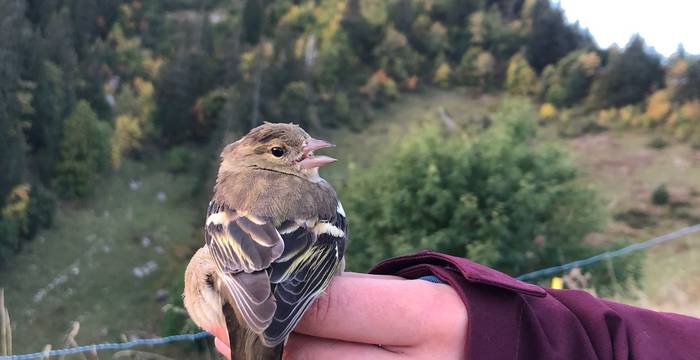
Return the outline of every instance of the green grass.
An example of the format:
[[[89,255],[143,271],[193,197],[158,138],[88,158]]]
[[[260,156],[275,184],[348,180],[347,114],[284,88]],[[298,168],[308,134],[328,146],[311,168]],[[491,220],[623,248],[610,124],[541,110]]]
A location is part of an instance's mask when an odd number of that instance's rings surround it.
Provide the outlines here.
[[[80,330],[76,339],[79,344],[121,340],[123,335],[151,336],[160,334],[161,304],[156,299],[157,289],[169,289],[173,276],[181,276],[183,258],[188,252],[195,239],[201,237],[198,231],[205,209],[192,205],[191,192],[196,178],[191,175],[173,175],[165,171],[164,159],[159,157],[141,162],[127,161],[121,169],[106,177],[98,184],[96,194],[84,202],[64,204],[57,212],[55,224],[50,230],[41,232],[20,254],[11,260],[7,271],[0,275],[0,286],[5,288],[6,304],[12,318],[14,343],[14,353],[40,351],[46,343],[63,348],[64,337],[74,321],[80,321]],[[154,271],[138,278],[134,273],[136,267],[147,267],[155,264]],[[140,182],[140,187],[134,190],[129,187],[132,180]],[[166,196],[159,199],[159,192]]]

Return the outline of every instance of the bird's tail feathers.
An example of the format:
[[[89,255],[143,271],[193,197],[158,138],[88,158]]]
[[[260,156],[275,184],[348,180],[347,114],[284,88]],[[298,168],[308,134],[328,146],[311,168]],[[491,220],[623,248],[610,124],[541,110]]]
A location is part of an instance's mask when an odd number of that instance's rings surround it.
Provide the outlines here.
[[[246,327],[240,317],[231,305],[227,303],[223,305],[223,310],[230,342],[231,356],[231,360],[282,360],[283,344],[278,345],[274,347],[268,347],[263,344],[259,336]]]

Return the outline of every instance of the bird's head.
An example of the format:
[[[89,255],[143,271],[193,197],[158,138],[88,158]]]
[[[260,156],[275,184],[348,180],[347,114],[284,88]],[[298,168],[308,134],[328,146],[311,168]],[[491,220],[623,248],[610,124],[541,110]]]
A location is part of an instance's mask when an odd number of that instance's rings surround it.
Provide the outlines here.
[[[189,262],[185,272],[184,301],[185,307],[193,321],[200,327],[209,332],[222,339],[226,339],[227,334],[225,318],[222,310],[223,300],[217,289],[216,283],[218,275],[214,261],[208,248],[204,246],[196,252]]]
[[[238,168],[246,168],[261,169],[294,175],[311,180],[318,179],[318,168],[336,161],[336,159],[322,155],[315,155],[313,151],[335,146],[329,142],[312,138],[300,127],[294,124],[266,123],[253,129],[241,139],[225,147],[221,155],[222,162],[221,171],[227,171]]]

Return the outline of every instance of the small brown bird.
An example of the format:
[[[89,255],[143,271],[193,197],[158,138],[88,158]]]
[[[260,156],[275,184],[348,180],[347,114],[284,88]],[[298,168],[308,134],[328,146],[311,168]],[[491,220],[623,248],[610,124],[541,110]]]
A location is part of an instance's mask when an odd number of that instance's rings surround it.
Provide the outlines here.
[[[185,306],[196,324],[209,331],[225,323],[229,334],[233,359],[280,359],[285,341],[306,310],[328,285],[333,275],[342,271],[346,234],[345,213],[333,189],[318,173],[318,168],[336,160],[327,156],[314,155],[314,151],[334,145],[312,138],[301,128],[292,124],[266,124],[250,130],[246,136],[224,148],[213,196],[208,209],[205,230],[206,247],[192,258],[186,274]]]

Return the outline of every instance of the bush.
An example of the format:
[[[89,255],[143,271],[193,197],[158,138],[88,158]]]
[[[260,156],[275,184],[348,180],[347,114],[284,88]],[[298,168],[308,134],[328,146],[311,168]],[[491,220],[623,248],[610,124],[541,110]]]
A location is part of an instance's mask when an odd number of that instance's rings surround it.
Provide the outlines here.
[[[25,238],[30,239],[35,236],[39,229],[48,228],[53,224],[54,215],[56,207],[56,198],[54,194],[39,184],[34,184],[31,189],[29,201],[27,209],[27,221],[28,223],[25,234],[22,234]]]
[[[367,96],[372,104],[380,107],[386,105],[391,101],[397,99],[399,95],[397,86],[393,79],[390,78],[382,69],[373,74],[367,82],[361,89],[360,91]]]
[[[2,261],[6,260],[11,253],[21,249],[23,240],[27,240],[33,238],[39,229],[49,227],[53,220],[53,216],[55,208],[55,198],[52,193],[47,190],[40,185],[19,184],[13,188],[8,196],[5,207],[0,212],[0,268],[2,265]]]
[[[545,103],[543,104],[542,104],[539,110],[539,118],[543,120],[549,121],[557,118],[557,110],[555,106],[550,103]]]
[[[182,146],[176,146],[169,150],[167,157],[168,170],[174,173],[179,173],[186,172],[192,160],[191,155],[188,149]]]
[[[421,128],[394,146],[370,168],[353,176],[341,192],[349,216],[353,221],[353,240],[349,243],[348,264],[351,269],[364,270],[379,260],[425,248],[429,248],[458,256],[467,257],[512,274],[517,274],[591,254],[593,250],[581,240],[586,234],[600,229],[604,215],[595,192],[577,183],[578,174],[563,152],[555,148],[533,145],[536,128],[536,114],[531,105],[524,101],[506,100],[494,116],[494,125],[474,140],[460,135],[446,136],[436,128]]]
[[[214,131],[217,127],[226,106],[227,102],[232,101],[232,92],[226,89],[216,88],[205,95],[197,99],[194,106],[196,124],[193,131],[197,139],[204,140],[209,139]]]
[[[664,137],[660,136],[655,136],[648,144],[649,147],[656,149],[662,149],[667,147],[668,143]]]
[[[669,193],[665,184],[661,184],[654,190],[651,196],[651,202],[655,205],[659,206],[666,205],[669,203],[670,197]]]

